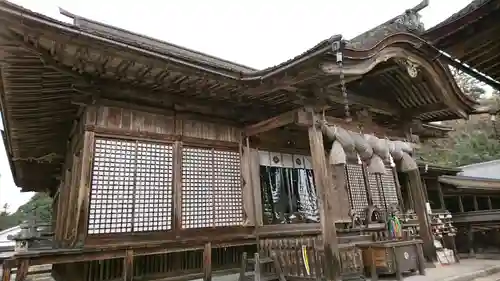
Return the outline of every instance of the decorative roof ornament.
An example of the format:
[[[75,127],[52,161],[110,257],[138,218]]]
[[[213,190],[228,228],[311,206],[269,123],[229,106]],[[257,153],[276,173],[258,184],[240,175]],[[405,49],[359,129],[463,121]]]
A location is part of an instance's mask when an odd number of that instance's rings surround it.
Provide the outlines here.
[[[354,49],[369,49],[374,46],[383,39],[393,34],[401,32],[410,32],[419,35],[425,31],[423,23],[421,21],[421,17],[418,12],[429,5],[429,0],[424,0],[414,7],[405,11],[404,13],[393,18],[380,25],[369,30],[348,41],[348,47]]]
[[[395,59],[396,63],[405,68],[406,68],[408,74],[411,78],[415,78],[417,77],[419,72],[419,68],[418,64],[415,63],[408,59]]]
[[[421,21],[421,15],[417,12],[412,9],[411,9],[409,10],[408,10],[403,14],[397,17],[394,22],[397,24],[403,25],[407,30],[416,33],[421,33],[425,31],[425,29],[424,25]]]

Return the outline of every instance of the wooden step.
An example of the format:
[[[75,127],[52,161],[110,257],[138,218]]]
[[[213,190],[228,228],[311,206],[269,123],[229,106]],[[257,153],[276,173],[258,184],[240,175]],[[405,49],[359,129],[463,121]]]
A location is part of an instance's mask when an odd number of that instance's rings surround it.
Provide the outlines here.
[[[266,281],[279,280],[279,278],[278,274],[270,273],[262,273],[260,277],[260,281]],[[245,275],[245,281],[255,280],[255,276],[254,272],[246,272]]]

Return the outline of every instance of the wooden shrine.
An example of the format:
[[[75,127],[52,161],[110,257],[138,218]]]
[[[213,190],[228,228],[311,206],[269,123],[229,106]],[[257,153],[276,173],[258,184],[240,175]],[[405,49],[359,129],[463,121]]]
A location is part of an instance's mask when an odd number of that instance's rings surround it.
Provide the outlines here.
[[[29,265],[52,264],[53,279],[78,281],[211,279],[212,274],[239,273],[243,255],[276,258],[285,278],[338,280],[342,276],[358,277],[380,268],[364,263],[363,245],[373,248],[383,245],[394,248],[411,245],[413,251],[403,251],[410,270],[422,265],[422,253],[430,261],[435,256],[419,170],[411,155],[419,138],[444,136],[448,129],[429,122],[463,118],[474,112],[475,103],[459,91],[447,66],[453,61],[418,36],[422,30],[417,13],[427,2],[347,42],[339,35],[325,40],[293,59],[263,70],[256,70],[181,47],[110,26],[62,11],[74,20],[73,24],[62,23],[4,1],[0,3],[0,55],[2,60],[0,98],[5,131],[3,135],[15,181],[24,191],[48,192],[54,198],[52,247],[29,249],[4,261],[3,280],[9,280],[12,267],[17,269],[16,281],[25,280]],[[407,212],[400,192],[404,189],[411,193],[414,212]],[[398,233],[387,231],[388,221],[398,218]]]
[[[453,169],[433,166],[427,166],[426,172],[422,173],[427,199],[430,204],[433,213],[438,213],[446,210],[450,212],[452,217],[453,226],[455,230],[452,236],[456,236],[456,251],[467,256],[473,256],[477,252],[497,252],[500,248],[500,237],[498,234],[498,223],[500,220],[500,197],[498,192],[500,189],[500,180],[457,175],[461,170],[457,168]],[[424,170],[421,165],[421,170]]]

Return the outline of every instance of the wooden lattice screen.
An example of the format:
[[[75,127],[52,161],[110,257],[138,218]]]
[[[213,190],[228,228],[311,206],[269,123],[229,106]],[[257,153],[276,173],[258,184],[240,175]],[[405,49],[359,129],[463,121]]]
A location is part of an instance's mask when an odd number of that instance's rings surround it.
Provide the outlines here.
[[[183,228],[198,228],[220,226],[230,226],[241,225],[243,221],[243,215],[240,162],[240,157],[239,152],[218,150],[207,148],[184,147],[182,153],[182,225]]]
[[[363,212],[368,205],[368,201],[365,184],[362,165],[358,164],[346,164],[347,183],[349,188],[348,193],[350,207],[356,211],[361,218],[364,218],[365,213]]]
[[[381,176],[382,183],[384,195],[387,203],[388,205],[393,204],[397,204],[399,203],[397,190],[395,179],[394,171],[391,167],[386,167],[386,173],[382,175]]]
[[[396,186],[393,171],[391,167],[386,167],[386,173],[382,175],[368,174],[368,180],[373,200],[373,204],[382,210],[386,210],[386,206],[388,206],[392,203],[398,204],[399,200],[398,201]]]
[[[92,183],[89,214],[88,233],[93,234],[130,232],[171,230],[172,186],[172,155],[173,150],[171,144],[164,144],[105,138],[98,137],[95,141],[95,152],[92,173]]]

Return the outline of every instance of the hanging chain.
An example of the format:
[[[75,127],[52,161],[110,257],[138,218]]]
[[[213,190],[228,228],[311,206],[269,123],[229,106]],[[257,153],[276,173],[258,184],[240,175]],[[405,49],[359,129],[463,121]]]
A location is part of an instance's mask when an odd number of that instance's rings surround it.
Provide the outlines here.
[[[336,61],[339,68],[339,77],[340,81],[341,91],[343,98],[345,114],[345,118],[346,122],[348,122],[352,121],[350,113],[348,97],[345,80],[345,77],[343,67],[343,59],[342,46],[343,42],[335,42],[338,44],[334,44],[333,48],[336,49]]]

